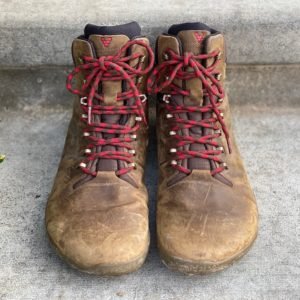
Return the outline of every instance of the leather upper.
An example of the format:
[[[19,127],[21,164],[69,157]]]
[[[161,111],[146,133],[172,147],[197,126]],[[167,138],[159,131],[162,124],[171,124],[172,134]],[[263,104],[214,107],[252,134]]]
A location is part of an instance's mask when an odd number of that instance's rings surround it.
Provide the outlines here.
[[[93,177],[83,173],[79,166],[84,156],[82,149],[86,147],[88,142],[83,137],[84,124],[80,120],[82,112],[78,96],[74,100],[73,113],[66,139],[63,154],[48,202],[46,212],[46,226],[50,238],[60,254],[68,261],[79,268],[87,270],[103,265],[111,265],[124,264],[146,255],[149,243],[148,214],[148,195],[143,180],[146,150],[148,141],[148,127],[143,123],[137,133],[137,139],[131,144],[136,151],[135,158],[136,168],[122,178],[117,176],[115,172],[118,166],[118,161],[107,162],[102,159],[98,161],[98,169],[97,176]],[[72,49],[75,66],[82,63],[81,56],[92,56],[112,55],[129,40],[127,36],[119,35],[113,35],[109,47],[105,47],[101,41],[102,36],[92,34],[88,40],[82,39],[74,39]],[[122,89],[122,81],[113,82],[107,81],[102,86],[105,101],[104,105],[119,105],[115,101],[116,93]],[[138,45],[134,45],[130,51],[145,51]],[[79,86],[83,84],[83,76],[79,76],[76,81]],[[144,78],[142,78],[143,83],[141,89],[141,93],[145,93]],[[143,54],[147,57],[143,63],[146,68],[148,61],[147,53]],[[134,115],[127,120],[129,125],[134,119]],[[113,116],[109,121],[115,121],[118,116]],[[148,44],[148,40],[144,38],[138,38]]]
[[[224,120],[229,133],[232,153],[228,152],[227,145],[224,135],[217,139],[219,145],[224,147],[224,154],[220,156],[228,164],[228,169],[214,176],[211,175],[211,170],[216,166],[207,160],[196,158],[191,162],[181,162],[190,167],[192,172],[188,175],[182,174],[173,168],[170,163],[174,156],[169,150],[175,146],[176,142],[169,132],[173,125],[166,117],[167,112],[166,105],[163,101],[159,101],[157,112],[157,129],[160,172],[157,209],[157,229],[158,241],[161,251],[169,256],[192,262],[215,264],[237,257],[251,245],[257,234],[258,215],[256,201],[248,180],[247,176],[234,136],[232,128],[228,97],[226,95],[220,108],[224,114]],[[158,37],[157,46],[158,63],[163,63],[165,50],[170,48],[179,54],[185,51],[207,53],[217,50],[221,52],[221,62],[218,66],[218,70],[222,75],[220,82],[224,82],[226,68],[224,38],[220,33],[211,34],[205,30],[189,30],[179,32],[177,36],[163,35]],[[172,96],[171,101],[180,101],[186,105],[203,105],[205,98],[203,94],[202,85],[200,79],[192,79],[185,82],[176,81],[177,85],[183,86],[188,90],[192,91],[190,97]],[[197,35],[202,35],[206,38],[202,40],[200,46],[197,40]],[[213,62],[209,59],[202,63],[208,66]],[[167,87],[162,93],[167,95],[169,91]],[[200,150],[204,147],[194,148]],[[201,137],[201,131],[197,136]],[[190,114],[190,118],[195,117]]]

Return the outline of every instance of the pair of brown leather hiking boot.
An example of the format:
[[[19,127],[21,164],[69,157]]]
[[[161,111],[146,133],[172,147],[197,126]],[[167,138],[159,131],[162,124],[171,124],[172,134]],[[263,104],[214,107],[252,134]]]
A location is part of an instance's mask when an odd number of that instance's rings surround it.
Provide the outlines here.
[[[73,266],[85,272],[104,275],[117,275],[132,272],[142,265],[147,255],[149,243],[148,208],[148,195],[143,179],[148,138],[147,93],[157,94],[157,130],[160,174],[157,204],[157,236],[160,253],[164,262],[172,269],[191,274],[207,273],[223,269],[244,254],[254,241],[257,233],[257,206],[233,136],[228,100],[223,85],[225,77],[225,52],[223,35],[201,23],[188,23],[170,26],[169,32],[158,37],[156,47],[156,63],[147,38],[140,36],[141,30],[136,21],[128,24],[117,26],[105,26],[86,25],[84,35],[73,40],[72,51],[75,68],[67,80],[67,88],[77,95],[62,158],[46,210],[46,227],[50,239],[60,256]]]

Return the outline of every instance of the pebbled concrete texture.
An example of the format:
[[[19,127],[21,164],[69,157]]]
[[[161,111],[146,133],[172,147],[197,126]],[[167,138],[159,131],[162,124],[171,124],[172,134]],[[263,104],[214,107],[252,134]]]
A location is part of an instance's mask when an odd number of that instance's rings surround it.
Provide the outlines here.
[[[258,238],[250,252],[236,264],[223,272],[208,276],[197,276],[189,277],[169,271],[160,261],[155,243],[155,193],[157,182],[157,167],[153,117],[146,181],[150,194],[150,213],[152,240],[149,256],[144,266],[136,273],[116,278],[103,278],[82,274],[72,269],[59,259],[49,244],[45,234],[44,221],[44,209],[60,157],[71,110],[64,107],[48,108],[41,105],[18,109],[8,107],[0,112],[0,153],[6,154],[6,160],[0,164],[0,286],[0,299],[99,299],[154,300],[243,299],[300,299],[300,260],[299,256],[300,238],[299,230],[300,216],[300,188],[299,184],[300,164],[299,150],[300,144],[300,106],[281,106],[263,107],[259,105],[233,105],[233,111],[237,138],[256,195],[260,213],[260,229]]]
[[[256,66],[240,65],[229,65],[227,69],[226,87],[229,94],[231,103],[236,104],[247,104],[258,105],[261,107],[269,107],[275,105],[280,107],[291,106],[298,106],[300,102],[300,64],[294,64],[290,65],[260,65]],[[61,107],[70,107],[70,94],[65,87],[65,83],[67,75],[71,70],[71,66],[41,66],[43,67],[25,68],[18,68],[0,69],[0,98],[2,107],[11,107],[21,109],[30,109],[40,107],[51,109]]]
[[[72,39],[82,33],[83,28],[86,23],[109,24],[113,25],[135,20],[141,24],[144,34],[150,37],[152,43],[159,33],[166,31],[169,26],[175,23],[201,21],[225,33],[228,47],[228,62],[234,64],[247,64],[300,63],[300,41],[299,37],[300,25],[300,2],[296,0],[285,1],[279,0],[252,1],[244,0],[230,0],[210,1],[198,0],[184,1],[176,0],[154,1],[143,0],[132,2],[121,0],[114,1],[108,0],[96,1],[74,0],[62,2],[61,0],[43,1],[38,0],[12,1],[0,0],[0,66],[10,66],[51,64],[66,65],[71,63],[69,52]]]

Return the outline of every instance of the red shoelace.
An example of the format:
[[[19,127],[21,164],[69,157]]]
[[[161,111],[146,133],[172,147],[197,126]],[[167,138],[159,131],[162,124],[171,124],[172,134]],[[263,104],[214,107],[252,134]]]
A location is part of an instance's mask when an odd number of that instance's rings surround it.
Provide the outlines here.
[[[227,143],[229,154],[231,151],[229,134],[223,119],[223,114],[219,108],[223,101],[225,93],[219,80],[220,73],[215,70],[220,61],[220,52],[216,51],[206,54],[195,55],[187,52],[182,56],[177,54],[169,48],[165,53],[166,60],[154,68],[148,80],[148,92],[156,94],[168,87],[169,93],[163,96],[163,100],[167,111],[166,118],[174,121],[174,125],[169,133],[172,136],[177,140],[176,147],[169,150],[176,157],[170,162],[174,168],[186,174],[190,174],[191,170],[180,165],[178,162],[190,158],[200,158],[214,161],[219,165],[210,172],[213,176],[223,171],[227,166],[219,157],[224,151],[223,147],[219,147],[218,142],[214,141],[224,133]],[[187,106],[174,104],[172,100],[172,95],[178,95],[189,96],[190,92],[186,90],[174,83],[174,79],[184,80],[188,80],[194,78],[200,78],[203,88],[203,95],[209,99],[209,104],[202,106]],[[213,133],[201,136],[199,138],[191,136],[178,134],[179,130],[199,127],[212,129]],[[179,117],[179,113],[196,113],[194,112],[205,113],[215,113],[215,118],[213,115],[209,118],[205,118],[199,121],[184,119]],[[213,146],[215,149],[208,149],[201,151],[179,150],[178,148],[194,143]],[[214,62],[207,68],[202,65],[201,61],[205,60],[213,57]],[[161,80],[161,74],[166,74],[165,81]],[[192,70],[186,70],[189,66]],[[217,126],[219,122],[221,129]]]
[[[139,78],[147,73],[152,69],[154,62],[154,55],[151,48],[143,41],[134,40],[127,43],[113,56],[102,56],[99,58],[95,58],[87,56],[82,57],[83,63],[75,67],[73,71],[68,75],[66,86],[69,91],[73,93],[81,96],[80,102],[83,113],[81,119],[86,125],[82,135],[91,142],[84,151],[87,158],[79,164],[83,172],[96,177],[97,172],[90,169],[92,162],[99,158],[125,161],[127,166],[116,171],[117,176],[125,174],[135,168],[134,157],[135,151],[130,144],[136,140],[136,133],[140,126],[139,122],[143,121],[146,125],[145,107],[146,95],[140,93],[140,83]],[[117,101],[125,101],[131,99],[135,100],[133,105],[112,106],[100,105],[100,102],[104,100],[104,96],[98,93],[99,84],[103,81],[120,81],[125,80],[128,89],[122,92],[117,95]],[[93,116],[100,115],[134,115],[135,115],[136,124],[132,126],[102,122],[93,122]],[[127,50],[134,45],[139,45],[145,48],[149,56],[149,62],[146,68],[142,70],[142,63],[145,58],[144,54],[138,53],[127,55]],[[80,89],[73,88],[72,81],[75,76],[81,73],[84,75],[84,82]],[[126,151],[97,151],[97,146],[104,146],[106,145],[121,147]],[[96,136],[97,133],[105,133],[122,135],[117,137],[104,139]],[[137,59],[139,61],[135,67],[130,66],[130,62]],[[95,104],[98,100],[99,104]]]

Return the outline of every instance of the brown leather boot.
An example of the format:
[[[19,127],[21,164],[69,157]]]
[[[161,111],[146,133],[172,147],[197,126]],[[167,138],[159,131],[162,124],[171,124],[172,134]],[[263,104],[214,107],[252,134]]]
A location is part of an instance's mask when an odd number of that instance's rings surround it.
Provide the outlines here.
[[[200,274],[221,270],[245,254],[256,238],[258,217],[255,198],[250,186],[233,134],[228,99],[223,86],[225,75],[225,52],[223,35],[201,23],[187,23],[172,26],[167,33],[157,38],[157,53],[158,65],[149,78],[148,87],[151,92],[158,93],[159,102],[158,106],[157,129],[159,152],[160,176],[157,209],[157,232],[159,249],[164,263],[172,269],[191,274]]]
[[[143,181],[146,150],[148,141],[147,118],[147,105],[145,91],[146,74],[151,70],[154,58],[147,39],[140,36],[140,26],[133,22],[128,24],[117,26],[102,27],[91,25],[86,26],[84,35],[73,40],[72,51],[75,68],[68,78],[67,87],[70,91],[78,95],[75,100],[73,113],[66,140],[63,154],[46,210],[46,225],[49,237],[60,256],[73,266],[85,272],[104,275],[116,275],[134,271],[142,265],[148,252],[149,241],[147,191]],[[74,76],[76,80],[76,88],[73,82]]]

